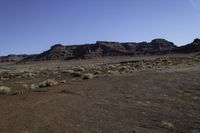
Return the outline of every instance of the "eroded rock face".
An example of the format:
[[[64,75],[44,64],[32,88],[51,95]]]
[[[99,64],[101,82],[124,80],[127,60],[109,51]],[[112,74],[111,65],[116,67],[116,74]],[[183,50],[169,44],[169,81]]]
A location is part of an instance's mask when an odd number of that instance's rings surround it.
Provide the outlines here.
[[[57,44],[53,46],[48,51],[44,52],[38,56],[37,60],[53,60],[62,59],[62,60],[67,58],[68,57],[72,56],[73,51],[73,47],[67,47],[60,44]]]
[[[6,56],[0,56],[0,60],[1,64],[3,62],[17,62],[24,59],[25,58],[29,56],[27,55],[10,55]]]
[[[83,59],[99,57],[110,56],[116,56],[133,55],[137,54],[141,55],[146,54],[156,54],[173,52],[176,53],[184,53],[200,51],[200,39],[196,39],[190,44],[184,46],[178,47],[173,43],[168,41],[164,39],[155,39],[150,42],[142,42],[138,43],[134,42],[126,42],[122,43],[118,42],[100,41],[97,41],[97,42],[93,44],[75,45],[65,46],[61,44],[58,44],[54,45],[48,50],[38,55],[29,56],[29,57],[22,60],[22,62],[36,61],[49,60],[60,60],[79,59]]]
[[[148,53],[159,51],[170,50],[176,47],[173,43],[163,39],[156,39],[149,43],[145,42],[138,43],[132,42],[119,43],[121,42],[98,41],[94,44],[76,45],[68,46],[64,46],[60,44],[57,44],[51,47],[50,50],[44,52],[31,58],[23,60],[25,61],[38,60],[61,60],[82,58],[82,59],[99,57],[108,56],[117,56],[130,55]]]
[[[164,39],[154,39],[156,40],[151,40],[153,41],[149,44],[152,46],[152,50],[159,50],[157,51],[162,50],[170,50],[174,48],[176,48],[176,46],[174,45],[175,44]]]
[[[74,56],[73,51],[74,53],[74,49],[78,46],[64,46],[60,44],[55,44],[57,45],[52,46],[49,50],[42,53],[41,54],[32,56],[23,60],[22,61],[22,62],[27,61],[37,61],[52,60],[64,60],[69,58],[73,58]]]
[[[193,39],[195,40],[191,43],[184,46],[179,47],[173,51],[176,51],[174,52],[185,53],[200,52],[200,39]]]
[[[195,45],[200,45],[200,39],[197,38],[196,40],[195,38],[192,44]]]

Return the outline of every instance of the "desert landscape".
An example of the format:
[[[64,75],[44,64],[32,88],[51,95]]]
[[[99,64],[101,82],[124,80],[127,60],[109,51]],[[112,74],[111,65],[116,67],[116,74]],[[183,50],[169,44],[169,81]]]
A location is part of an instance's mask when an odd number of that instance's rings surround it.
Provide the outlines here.
[[[200,11],[200,0],[0,0],[0,133],[200,133]]]
[[[200,65],[200,40],[196,39],[190,44],[178,47],[172,43],[162,39],[157,39],[149,43],[129,43],[103,42],[97,42],[96,44],[72,46],[55,45],[49,50],[37,55],[12,55],[1,57],[0,72],[0,132],[4,133],[104,133],[199,133],[200,131]]]

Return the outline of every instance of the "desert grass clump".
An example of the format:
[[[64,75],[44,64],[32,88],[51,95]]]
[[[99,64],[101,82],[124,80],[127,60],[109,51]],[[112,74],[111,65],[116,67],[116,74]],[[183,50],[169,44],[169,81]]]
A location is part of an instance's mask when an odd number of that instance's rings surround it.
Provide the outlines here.
[[[10,94],[11,90],[12,89],[6,86],[0,86],[0,95],[9,94]]]
[[[22,76],[18,75],[17,77],[16,75],[16,79],[22,79]]]
[[[134,68],[138,69],[142,67],[141,66],[140,64],[136,64],[135,63]]]
[[[74,78],[70,80],[73,82],[77,82],[77,79]]]
[[[114,75],[115,75],[119,72],[116,71],[109,70],[108,69],[107,74]]]
[[[101,71],[97,70],[95,70],[94,73],[96,75],[98,75],[102,73]]]
[[[128,72],[129,70],[128,66],[123,66],[119,68],[119,71],[122,72]]]
[[[174,63],[170,60],[168,60],[167,64],[168,62],[168,65],[172,66],[173,64]]]
[[[110,69],[114,69],[118,66],[114,65],[108,65],[108,68]]]
[[[70,74],[74,73],[74,70],[63,70],[62,74],[63,73]]]
[[[134,68],[141,70],[145,68],[145,63],[142,61],[139,62],[134,65]]]
[[[36,76],[34,73],[26,73],[21,76],[24,78],[32,78]]]
[[[131,69],[127,72],[130,73],[134,73],[135,71],[135,69]]]
[[[60,83],[66,83],[66,80],[61,80]]]
[[[82,75],[82,73],[80,72],[74,72],[70,74],[74,77],[81,77]]]
[[[145,65],[145,67],[149,69],[153,68],[153,64],[149,62],[148,61]]]
[[[4,81],[9,80],[9,78],[7,77],[1,77],[0,79]]]
[[[41,88],[45,87],[49,87],[54,86],[58,84],[58,82],[52,79],[49,79],[45,81],[39,83],[39,87]]]
[[[24,84],[22,85],[25,90],[28,90],[29,88],[30,87],[26,84]]]
[[[39,86],[34,84],[31,84],[30,87],[31,90],[35,90],[35,89],[39,88]]]
[[[73,67],[72,70],[81,72],[86,70],[84,69],[86,68],[79,66],[75,67]]]
[[[95,76],[91,73],[86,73],[85,75],[84,73],[83,79],[93,79],[94,77]]]
[[[167,128],[174,128],[174,125],[171,123],[164,121],[163,120],[161,124],[163,124],[161,125]]]

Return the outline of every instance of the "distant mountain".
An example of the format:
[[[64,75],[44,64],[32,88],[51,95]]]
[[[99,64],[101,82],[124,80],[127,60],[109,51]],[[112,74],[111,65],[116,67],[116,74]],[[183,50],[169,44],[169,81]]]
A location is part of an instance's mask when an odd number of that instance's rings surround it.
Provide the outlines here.
[[[174,52],[183,53],[189,53],[196,52],[200,52],[200,39],[195,39],[192,43],[179,47],[174,50]]]
[[[23,62],[33,61],[54,60],[58,60],[79,59],[83,59],[99,57],[110,56],[121,56],[125,55],[146,54],[150,54],[157,53],[163,51],[170,51],[175,48],[177,48],[177,46],[173,45],[175,44],[164,39],[155,39],[154,41],[153,39],[151,43],[143,42],[139,43],[131,42],[120,43],[118,42],[98,41],[94,44],[74,45],[69,46],[65,46],[60,44],[57,44],[53,46],[48,50],[38,55],[31,56],[21,61]]]
[[[100,57],[111,56],[115,56],[136,55],[150,55],[157,54],[178,53],[185,53],[200,52],[200,39],[195,39],[192,43],[182,46],[178,47],[172,42],[170,42],[164,39],[155,39],[150,42],[142,42],[138,43],[134,42],[125,42],[121,43],[119,42],[99,41],[95,42],[97,43],[91,44],[75,45],[65,46],[61,44],[57,44],[53,46],[48,50],[40,54],[30,55],[12,55],[4,56],[0,57],[0,62],[15,62],[24,63],[34,61],[56,60],[61,60],[80,59],[84,59]]]
[[[28,57],[28,55],[10,55],[6,56],[0,56],[0,61],[1,63],[6,62],[17,62],[23,60],[23,59]]]

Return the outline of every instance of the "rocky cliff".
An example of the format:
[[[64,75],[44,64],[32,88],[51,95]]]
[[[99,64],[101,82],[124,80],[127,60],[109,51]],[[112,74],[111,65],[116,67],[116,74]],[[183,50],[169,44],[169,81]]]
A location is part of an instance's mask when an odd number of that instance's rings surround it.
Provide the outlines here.
[[[200,52],[200,39],[195,39],[192,43],[182,46],[178,47],[172,42],[170,42],[164,39],[155,39],[150,42],[138,42],[140,43],[133,42],[126,42],[120,43],[120,42],[98,41],[94,44],[72,45],[65,45],[67,46],[60,44],[53,45],[49,50],[42,52],[44,53],[33,55],[12,55],[0,57],[0,62],[18,62],[16,61],[25,62],[35,61],[54,60],[59,60],[80,59],[84,59],[100,57],[110,56],[114,56],[135,55],[149,55],[156,54],[177,53],[185,53]]]
[[[194,41],[192,43],[179,47],[174,50],[175,52],[182,53],[187,53],[200,52],[200,39],[194,39]]]
[[[24,59],[28,57],[28,55],[10,55],[6,56],[0,56],[0,63],[7,62],[16,62]]]
[[[156,39],[149,43],[145,42],[138,43],[132,42],[119,43],[121,42],[118,42],[98,41],[94,44],[90,44],[78,45],[65,46],[60,44],[57,44],[53,46],[48,50],[38,55],[35,55],[30,57],[23,60],[24,62],[28,61],[32,61],[53,60],[57,60],[78,59],[83,59],[99,57],[110,56],[121,56],[125,55],[146,54],[151,54],[163,51],[170,51],[176,47],[173,43],[168,41],[164,39]]]

